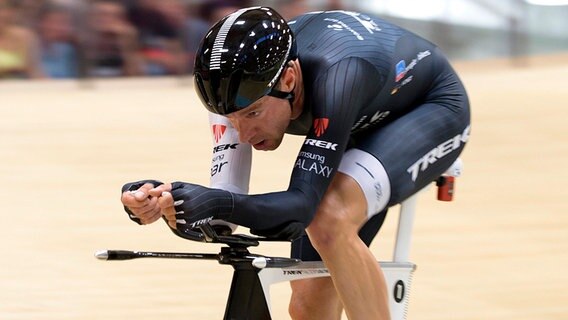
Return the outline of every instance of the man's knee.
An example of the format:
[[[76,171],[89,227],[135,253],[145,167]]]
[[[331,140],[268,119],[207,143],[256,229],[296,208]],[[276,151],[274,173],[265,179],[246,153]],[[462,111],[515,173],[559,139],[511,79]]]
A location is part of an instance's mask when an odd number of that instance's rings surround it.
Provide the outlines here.
[[[314,246],[321,254],[320,250],[333,249],[335,241],[340,241],[346,237],[358,237],[358,231],[367,218],[366,211],[366,202],[363,192],[360,188],[355,180],[344,174],[338,173],[328,189],[319,206],[314,219],[307,229],[310,240]]]

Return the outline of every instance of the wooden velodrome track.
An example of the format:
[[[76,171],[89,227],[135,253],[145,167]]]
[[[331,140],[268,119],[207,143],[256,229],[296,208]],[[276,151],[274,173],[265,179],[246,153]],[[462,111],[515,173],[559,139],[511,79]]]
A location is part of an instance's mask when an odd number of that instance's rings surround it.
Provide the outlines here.
[[[217,252],[218,246],[192,243],[173,236],[162,221],[142,228],[129,221],[118,202],[122,183],[145,178],[209,183],[210,136],[206,114],[194,94],[190,79],[97,80],[85,86],[74,82],[0,82],[0,216],[0,319],[221,319],[232,270],[213,261],[139,260],[120,262],[103,262],[93,259],[93,252],[102,248],[169,251]],[[568,55],[556,55],[526,60],[526,67],[514,67],[503,61],[456,63],[470,94],[473,107],[473,122],[471,139],[464,155],[465,175],[457,180],[456,201],[449,203],[435,202],[435,188],[423,194],[419,203],[410,259],[418,265],[411,292],[409,319],[568,319],[568,195],[566,165],[568,161]],[[268,153],[255,152],[251,191],[255,193],[284,189],[301,139],[288,136],[280,150]],[[398,211],[392,210],[382,231],[371,247],[380,260],[390,260]],[[281,319],[287,319],[288,284],[273,286],[273,308]],[[260,246],[256,252],[287,256],[288,245],[281,243]]]

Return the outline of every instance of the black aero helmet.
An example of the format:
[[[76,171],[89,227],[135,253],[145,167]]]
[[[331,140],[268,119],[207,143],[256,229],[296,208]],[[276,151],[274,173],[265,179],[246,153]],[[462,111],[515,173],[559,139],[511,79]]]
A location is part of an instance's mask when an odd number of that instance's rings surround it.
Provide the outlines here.
[[[212,27],[202,41],[196,55],[194,73],[197,92],[205,107],[211,112],[224,115],[245,108],[263,96],[268,95],[290,99],[294,95],[279,91],[274,88],[280,77],[288,61],[295,59],[296,52],[293,34],[284,19],[273,9],[265,7],[253,7],[239,10],[223,18]]]

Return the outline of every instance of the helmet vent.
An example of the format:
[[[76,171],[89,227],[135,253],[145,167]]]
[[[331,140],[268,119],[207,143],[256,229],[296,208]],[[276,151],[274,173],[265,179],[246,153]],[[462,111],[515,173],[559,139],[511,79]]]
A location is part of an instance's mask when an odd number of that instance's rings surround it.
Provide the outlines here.
[[[247,8],[241,9],[228,16],[227,18],[221,27],[216,37],[212,50],[210,64],[210,69],[212,70],[221,68],[221,56],[224,51],[225,42],[228,34],[231,28],[234,24],[237,19],[245,12],[254,9],[258,9],[258,7],[253,8]]]

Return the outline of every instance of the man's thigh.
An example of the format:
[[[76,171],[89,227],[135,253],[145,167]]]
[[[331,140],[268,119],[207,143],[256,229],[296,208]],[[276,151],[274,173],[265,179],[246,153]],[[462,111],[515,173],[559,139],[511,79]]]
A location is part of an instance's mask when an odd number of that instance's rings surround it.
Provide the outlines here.
[[[435,103],[428,103],[420,106],[385,126],[356,138],[353,147],[371,155],[379,161],[387,174],[390,186],[390,195],[387,207],[399,203],[437,179],[441,175],[452,165],[462,151],[469,137],[469,108],[458,110],[447,108]]]

